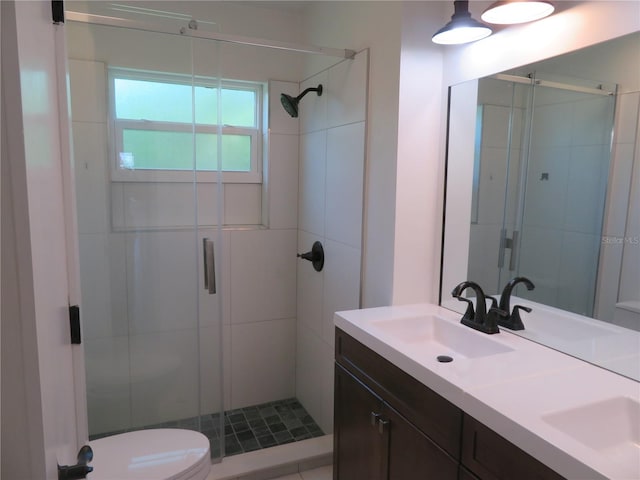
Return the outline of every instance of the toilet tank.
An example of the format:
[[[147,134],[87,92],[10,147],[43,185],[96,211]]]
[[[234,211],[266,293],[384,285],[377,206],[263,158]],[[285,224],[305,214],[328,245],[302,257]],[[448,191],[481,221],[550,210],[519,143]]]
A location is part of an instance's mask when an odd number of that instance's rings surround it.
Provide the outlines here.
[[[633,300],[629,301],[620,302],[616,304],[613,322],[614,324],[637,331],[640,331],[640,301]]]

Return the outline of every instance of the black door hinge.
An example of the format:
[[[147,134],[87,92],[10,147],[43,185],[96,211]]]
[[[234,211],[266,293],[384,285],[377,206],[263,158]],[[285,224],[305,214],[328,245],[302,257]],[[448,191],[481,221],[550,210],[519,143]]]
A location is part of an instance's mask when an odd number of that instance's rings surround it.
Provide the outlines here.
[[[70,332],[71,340],[71,344],[81,344],[80,314],[79,305],[74,305],[69,307]]]
[[[64,14],[64,2],[61,0],[52,0],[51,4],[52,6],[52,15],[53,23],[57,25],[65,22]]]

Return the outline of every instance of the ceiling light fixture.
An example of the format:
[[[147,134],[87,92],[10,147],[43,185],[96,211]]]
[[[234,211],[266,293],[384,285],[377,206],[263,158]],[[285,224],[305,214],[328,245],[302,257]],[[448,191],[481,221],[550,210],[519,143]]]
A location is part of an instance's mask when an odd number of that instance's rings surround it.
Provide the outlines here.
[[[457,0],[454,3],[454,13],[450,21],[433,35],[432,40],[434,43],[448,45],[469,43],[489,36],[492,32],[491,28],[472,18],[468,10],[469,1]]]
[[[481,19],[487,23],[496,24],[517,24],[529,22],[541,19],[550,15],[554,12],[555,8],[549,1],[543,0],[501,0],[495,2],[481,15]]]

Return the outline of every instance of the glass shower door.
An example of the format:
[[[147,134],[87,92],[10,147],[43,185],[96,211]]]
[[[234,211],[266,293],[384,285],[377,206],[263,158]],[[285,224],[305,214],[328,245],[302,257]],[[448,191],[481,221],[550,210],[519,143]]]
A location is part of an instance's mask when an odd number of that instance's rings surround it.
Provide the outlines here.
[[[615,85],[605,86],[598,82],[573,78],[559,78],[536,74],[534,84],[534,98],[529,115],[531,130],[525,169],[517,184],[521,200],[519,210],[520,236],[517,255],[517,273],[529,277],[537,287],[532,292],[520,287],[517,294],[535,301],[587,316],[593,316],[598,265],[610,162],[615,100]]]
[[[221,397],[222,384],[204,369],[221,370],[221,335],[204,335],[204,327],[221,330],[221,305],[213,289],[204,291],[204,253],[202,219],[208,216],[207,205],[198,205],[203,189],[197,174],[200,144],[196,108],[200,90],[207,88],[194,80],[193,42],[190,37],[115,27],[67,22],[71,88],[78,219],[89,433],[90,439],[142,428],[174,427],[198,430],[209,434],[220,430],[220,402],[207,401],[203,392],[213,392],[210,396]],[[219,221],[207,225],[215,238]],[[208,286],[213,284],[215,270],[208,270]],[[220,448],[212,448],[213,458],[220,457]],[[208,265],[213,265],[213,255],[208,255]],[[211,137],[204,146],[211,149]]]

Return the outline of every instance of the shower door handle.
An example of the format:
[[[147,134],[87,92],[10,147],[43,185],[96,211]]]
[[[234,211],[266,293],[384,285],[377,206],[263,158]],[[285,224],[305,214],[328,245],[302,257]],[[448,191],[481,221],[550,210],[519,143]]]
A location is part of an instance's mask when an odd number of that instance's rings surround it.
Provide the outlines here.
[[[514,271],[516,267],[517,257],[519,245],[519,233],[516,229],[512,233],[511,246],[511,250],[509,266],[509,271]]]
[[[501,229],[498,259],[498,268],[500,269],[504,267],[505,250],[510,248],[509,267],[509,271],[515,271],[517,260],[517,252],[519,245],[519,231],[515,230],[512,233],[512,238],[507,238],[507,229]]]
[[[207,238],[203,238],[204,278],[204,287],[208,292],[210,294],[216,294],[215,264],[214,249],[213,241]]]

